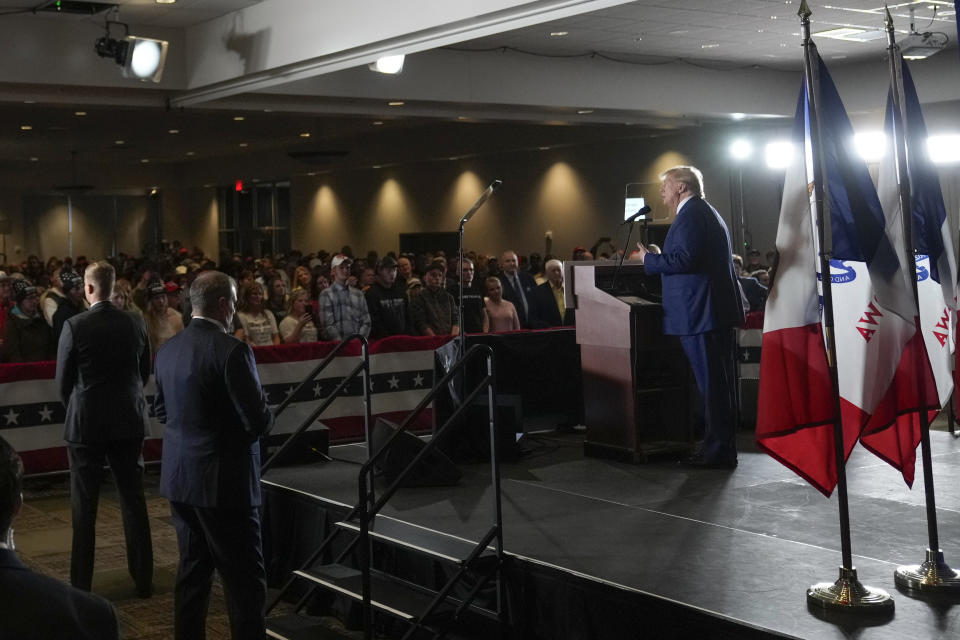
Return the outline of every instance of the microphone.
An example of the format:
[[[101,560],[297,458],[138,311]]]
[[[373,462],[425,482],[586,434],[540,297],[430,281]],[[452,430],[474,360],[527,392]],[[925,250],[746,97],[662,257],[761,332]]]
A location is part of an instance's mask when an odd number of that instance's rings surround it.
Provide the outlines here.
[[[502,181],[499,179],[495,179],[481,195],[468,211],[462,218],[460,222],[461,226],[465,224],[487,200],[493,192],[502,185]]]
[[[643,206],[642,208],[632,215],[627,218],[622,224],[628,224],[638,219],[646,219],[647,214],[650,214],[652,210],[649,206]]]

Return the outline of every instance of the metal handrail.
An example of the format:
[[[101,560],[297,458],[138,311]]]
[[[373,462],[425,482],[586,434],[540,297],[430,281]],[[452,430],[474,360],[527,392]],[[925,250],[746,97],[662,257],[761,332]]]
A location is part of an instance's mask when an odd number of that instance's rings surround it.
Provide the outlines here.
[[[475,398],[485,389],[488,395],[491,471],[494,488],[495,523],[470,557],[474,559],[495,537],[498,566],[502,561],[503,550],[502,537],[502,519],[496,421],[493,390],[495,383],[494,356],[492,348],[486,345],[474,345],[458,360],[399,426],[378,451],[369,454],[358,475],[359,500],[354,510],[359,520],[359,533],[344,552],[359,544],[358,561],[361,573],[362,611],[365,638],[372,638],[373,614],[371,599],[371,542],[369,534],[370,523],[417,465],[436,447],[444,435],[468,408]],[[376,501],[367,488],[367,477],[371,476],[375,465],[442,388],[479,353],[486,356],[487,374],[464,399],[459,406],[435,432],[433,436]],[[421,621],[439,606],[466,569],[462,566],[457,576],[438,593],[421,617]],[[497,583],[497,602],[498,616],[502,614],[502,587]],[[419,622],[410,628],[404,637],[409,637],[419,625]]]
[[[347,344],[355,340],[361,340],[361,361],[337,386],[327,397],[301,424],[284,442],[278,449],[261,467],[261,474],[269,470],[292,445],[337,398],[358,373],[363,373],[363,394],[365,409],[365,432],[369,441],[371,411],[369,378],[370,374],[369,343],[365,337],[356,333],[348,336],[341,341],[280,404],[272,410],[274,419],[288,407],[299,392],[313,382],[318,375],[337,357]]]

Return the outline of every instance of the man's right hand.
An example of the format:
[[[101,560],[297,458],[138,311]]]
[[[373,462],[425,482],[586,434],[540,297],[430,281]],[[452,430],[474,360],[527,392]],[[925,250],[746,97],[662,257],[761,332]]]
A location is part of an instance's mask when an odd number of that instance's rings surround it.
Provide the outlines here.
[[[639,254],[637,257],[642,265],[643,264],[646,256],[649,252],[646,247],[642,242],[638,242],[637,247]]]

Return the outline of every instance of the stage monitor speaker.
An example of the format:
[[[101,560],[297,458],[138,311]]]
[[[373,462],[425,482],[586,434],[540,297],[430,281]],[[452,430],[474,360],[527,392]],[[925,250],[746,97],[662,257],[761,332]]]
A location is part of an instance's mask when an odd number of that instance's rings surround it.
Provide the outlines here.
[[[277,466],[289,466],[310,464],[329,458],[329,429],[325,426],[318,425],[302,434],[298,439],[277,461]],[[264,463],[271,456],[286,442],[290,434],[272,434],[261,438],[261,459]]]
[[[405,479],[401,486],[406,487],[449,486],[457,484],[461,476],[461,471],[448,457],[434,448]],[[398,438],[380,461],[377,467],[388,484],[392,484],[400,474],[426,445],[419,438],[405,431]],[[379,417],[374,424],[372,441],[374,451],[379,451],[398,428],[395,424]]]

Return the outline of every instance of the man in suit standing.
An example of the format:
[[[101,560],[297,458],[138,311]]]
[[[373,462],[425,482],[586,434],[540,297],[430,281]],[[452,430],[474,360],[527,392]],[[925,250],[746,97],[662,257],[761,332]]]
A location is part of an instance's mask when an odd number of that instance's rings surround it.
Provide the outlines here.
[[[119,495],[126,545],[128,569],[133,578],[138,596],[149,597],[152,592],[153,558],[151,536],[142,483],[143,468],[142,445],[147,429],[147,408],[143,388],[150,375],[151,353],[144,322],[141,316],[119,310],[110,301],[115,280],[115,270],[109,263],[102,261],[88,265],[84,275],[84,293],[92,308],[66,320],[60,337],[57,356],[56,377],[62,402],[66,408],[65,431],[70,470],[73,533],[71,565],[71,584],[88,592],[91,588],[94,558],[96,518],[104,461],[109,463]]]
[[[101,597],[74,588],[56,579],[33,572],[21,563],[14,550],[12,522],[22,504],[22,482],[23,468],[19,457],[7,441],[0,437],[0,622],[0,638],[67,638],[81,640],[115,640],[119,637],[117,618],[112,605]]]
[[[274,421],[261,387],[251,348],[231,334],[237,296],[235,280],[220,272],[202,272],[190,287],[192,318],[187,327],[160,347],[155,362],[157,392],[154,412],[165,424],[160,493],[169,499],[179,547],[179,564],[175,590],[175,637],[179,640],[203,640],[214,568],[223,580],[232,638],[265,638],[264,611],[266,583],[258,508],[261,504],[259,477],[260,459],[259,438],[270,430]]]
[[[676,212],[676,219],[669,229],[661,255],[649,253],[642,244],[638,245],[640,259],[648,274],[662,274],[664,334],[678,335],[695,375],[704,403],[705,433],[700,452],[685,460],[686,464],[700,467],[733,469],[737,463],[735,432],[736,397],[734,328],[743,322],[744,314],[734,271],[729,233],[720,215],[704,198],[702,173],[694,167],[677,166],[661,175],[661,196],[665,204]]]
[[[502,253],[500,266],[502,270],[499,276],[503,290],[503,299],[510,301],[516,308],[521,327],[525,329],[531,328],[533,298],[533,294],[537,284],[531,275],[518,269],[519,264],[517,254],[511,250]]]
[[[531,323],[534,328],[543,328],[567,326],[575,326],[575,309],[566,308],[565,293],[563,287],[563,274],[562,263],[556,259],[547,260],[544,270],[547,281],[537,286],[534,290],[534,313]]]

